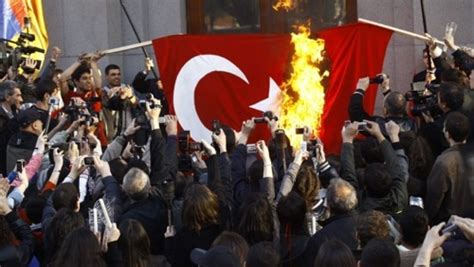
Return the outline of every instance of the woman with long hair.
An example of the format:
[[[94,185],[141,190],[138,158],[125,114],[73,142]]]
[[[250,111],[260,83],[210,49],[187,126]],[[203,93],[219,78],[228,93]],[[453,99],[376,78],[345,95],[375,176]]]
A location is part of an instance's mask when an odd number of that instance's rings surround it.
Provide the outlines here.
[[[59,250],[56,254],[53,261],[50,265],[50,267],[61,267],[65,266],[72,267],[90,267],[88,266],[102,267],[106,266],[105,262],[101,255],[100,247],[97,238],[89,229],[81,227],[71,232],[64,240]]]
[[[64,240],[68,234],[76,229],[80,228],[84,226],[84,219],[80,213],[65,208],[58,211],[53,218],[49,226],[45,231],[45,262],[49,263],[52,259],[61,246]]]
[[[230,163],[226,154],[226,139],[224,131],[221,131],[219,135],[213,134],[214,141],[219,148],[220,154],[216,156],[216,149],[204,141],[202,142],[210,156],[207,162],[208,166],[208,185],[192,184],[185,190],[182,212],[182,219],[183,227],[175,235],[173,226],[168,227],[165,237],[165,253],[168,260],[174,266],[193,266],[189,256],[193,248],[209,249],[214,240],[227,226],[230,220],[230,211],[229,207],[230,203],[229,199],[232,199],[231,189],[226,187],[231,185],[231,178],[223,172],[221,177],[218,161],[225,160],[230,170]]]
[[[121,223],[119,227],[121,235],[118,241],[118,247],[121,252],[123,265],[125,267],[146,267],[151,266],[150,247],[150,241],[148,236],[145,230],[139,221],[132,219],[127,219]]]

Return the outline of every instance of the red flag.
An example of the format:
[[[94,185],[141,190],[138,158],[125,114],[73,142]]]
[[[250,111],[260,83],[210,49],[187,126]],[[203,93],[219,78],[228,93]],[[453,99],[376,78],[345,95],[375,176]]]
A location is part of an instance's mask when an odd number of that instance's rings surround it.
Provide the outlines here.
[[[157,39],[152,42],[158,59],[158,65],[166,96],[170,103],[170,112],[174,112],[178,117],[180,125],[184,130],[190,130],[193,139],[198,140],[204,139],[209,140],[211,135],[209,130],[213,119],[218,119],[223,124],[227,124],[239,132],[243,121],[252,117],[261,117],[263,112],[269,108],[265,100],[279,91],[278,84],[282,83],[291,47],[289,35],[179,35]],[[253,136],[262,138],[269,136],[267,129],[261,126]]]
[[[211,121],[217,119],[239,131],[243,120],[261,116],[263,111],[267,110],[279,91],[277,84],[281,84],[288,69],[292,50],[289,35],[179,35],[155,39],[153,45],[166,95],[170,103],[170,111],[177,115],[182,128],[190,131],[195,140],[205,139],[209,141]],[[367,75],[373,76],[381,71],[386,47],[392,32],[373,26],[358,24],[330,29],[319,34],[326,42],[327,54],[331,61],[331,70],[330,85],[326,92],[326,101],[321,134],[327,153],[338,153],[340,145],[340,132],[344,120],[348,119],[347,109],[350,97],[354,90],[358,78]],[[366,98],[366,107],[372,112],[375,99],[375,91],[371,90]],[[269,137],[268,130],[260,126],[253,139]]]
[[[325,40],[325,47],[327,54],[331,61],[330,80],[330,87],[326,90],[325,105],[322,121],[322,130],[320,136],[324,144],[326,153],[339,153],[342,140],[340,132],[343,126],[344,121],[348,119],[348,107],[351,95],[354,93],[358,79],[365,76],[373,77],[382,72],[383,64],[387,45],[393,32],[382,28],[366,24],[358,23],[350,25],[329,29],[319,33],[320,37]],[[365,109],[369,114],[373,114],[377,91],[377,86],[372,84],[369,88],[364,99],[364,105]]]

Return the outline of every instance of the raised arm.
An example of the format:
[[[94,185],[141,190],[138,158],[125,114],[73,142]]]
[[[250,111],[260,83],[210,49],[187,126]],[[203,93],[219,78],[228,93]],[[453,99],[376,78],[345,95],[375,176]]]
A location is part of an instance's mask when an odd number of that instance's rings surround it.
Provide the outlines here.
[[[358,132],[358,128],[359,122],[355,122],[347,125],[343,127],[342,132],[342,138],[343,142],[341,154],[341,174],[342,178],[351,184],[357,192],[359,189],[358,180],[356,176],[355,161],[354,162],[353,139],[357,136]]]

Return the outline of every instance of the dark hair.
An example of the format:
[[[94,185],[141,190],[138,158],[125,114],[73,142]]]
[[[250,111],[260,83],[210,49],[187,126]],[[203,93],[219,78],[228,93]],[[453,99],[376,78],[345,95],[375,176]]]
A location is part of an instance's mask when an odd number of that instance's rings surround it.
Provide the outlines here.
[[[364,160],[366,164],[375,163],[382,163],[384,162],[384,158],[378,142],[376,138],[372,136],[369,136],[363,140],[360,145],[361,153]]]
[[[182,218],[184,227],[191,231],[199,233],[204,226],[211,225],[218,225],[219,206],[218,199],[214,192],[213,192],[206,186],[199,184],[192,184],[186,189],[184,199],[182,214]]]
[[[46,203],[46,199],[44,197],[36,195],[34,195],[25,200],[25,207],[24,207],[26,214],[28,218],[31,222],[36,224],[41,223],[42,219],[42,215],[43,207],[44,209]]]
[[[354,256],[352,252],[347,245],[342,242],[338,240],[332,239],[334,240],[328,240],[323,243],[318,252],[314,263],[314,267],[352,267],[356,266],[356,261]]]
[[[385,164],[379,163],[370,163],[366,168],[364,174],[364,181],[367,192],[370,196],[375,197],[383,197],[387,195],[390,191],[391,186],[392,182],[392,178]]]
[[[414,248],[420,247],[424,240],[427,231],[429,226],[429,219],[426,212],[421,208],[417,206],[410,206],[404,210],[400,217],[399,221],[402,238],[403,242]]]
[[[112,176],[116,179],[119,184],[122,184],[123,180],[124,177],[128,170],[127,171],[128,164],[121,158],[117,158],[108,162],[109,164]]]
[[[56,254],[55,260],[51,264],[52,267],[60,267],[64,266],[73,267],[83,267],[94,266],[101,267],[106,265],[101,256],[101,251],[96,236],[88,229],[82,227],[73,231],[67,236],[58,252]]]
[[[447,115],[445,122],[445,130],[450,136],[454,141],[459,142],[465,141],[469,135],[470,131],[470,125],[469,120],[466,116],[459,112],[452,112]]]
[[[440,103],[444,103],[449,110],[453,111],[461,108],[463,104],[464,100],[464,95],[463,88],[457,84],[453,82],[444,82],[440,84],[438,96],[439,96]]]
[[[465,72],[455,68],[452,68],[442,72],[441,79],[444,82],[453,82],[463,87],[469,86],[469,79]]]
[[[247,172],[249,181],[251,186],[254,189],[251,191],[258,192],[259,190],[259,182],[263,177],[263,169],[264,167],[263,160],[259,159],[256,159],[250,166]]]
[[[36,85],[35,90],[35,95],[37,100],[42,101],[44,100],[44,97],[47,93],[51,96],[54,92],[56,90],[57,86],[55,82],[51,80],[42,80]]]
[[[307,208],[309,211],[316,203],[316,199],[319,191],[320,185],[319,178],[314,168],[312,160],[305,160],[302,164],[296,176],[295,182],[292,190],[298,193],[305,199]]]
[[[133,267],[144,267],[151,266],[150,245],[150,241],[147,233],[139,221],[132,219],[127,219],[122,222],[119,227],[120,233],[120,237],[118,241],[118,244],[121,251],[123,260],[124,266]]]
[[[73,72],[71,76],[73,80],[78,81],[79,81],[82,75],[86,73],[90,73],[91,71],[90,67],[87,63],[83,62],[82,64],[77,67],[77,69]]]
[[[52,199],[54,210],[58,210],[62,208],[66,208],[71,210],[75,210],[77,207],[77,202],[79,198],[79,194],[77,189],[75,185],[71,183],[60,183],[56,188],[52,195]]]
[[[263,194],[259,193],[251,193],[246,198],[240,210],[240,221],[238,227],[238,233],[243,236],[250,246],[251,245],[263,241],[273,241],[273,233],[274,229],[273,220],[272,208],[270,204]]]
[[[363,213],[358,216],[356,220],[356,226],[358,237],[360,244],[361,248],[364,248],[371,239],[378,238],[384,239],[389,237],[390,229],[387,220],[385,216],[382,212],[374,210],[370,210]]]
[[[19,86],[16,82],[8,80],[7,81],[1,82],[0,85],[0,101],[5,101],[7,96],[12,96],[15,88],[19,88]]]
[[[434,157],[431,148],[426,140],[421,136],[417,136],[410,147],[408,155],[409,161],[409,173],[414,177],[422,180],[426,180],[430,173],[434,162]]]
[[[80,228],[84,226],[84,218],[80,214],[73,211],[69,209],[60,209],[55,215],[52,219],[50,224],[45,234],[45,243],[46,259],[52,259],[52,255],[56,253],[61,246],[67,235],[74,230]]]
[[[249,248],[248,244],[242,236],[234,232],[224,231],[214,240],[211,247],[219,246],[223,246],[229,248],[233,254],[235,254],[239,259],[241,266],[243,266],[248,254]]]
[[[250,247],[246,263],[246,267],[277,267],[281,266],[281,259],[279,254],[271,242],[260,242]]]
[[[11,230],[9,225],[5,217],[5,216],[0,215],[0,248],[3,248],[4,246],[11,245],[12,243],[15,239],[15,237],[12,231]]]
[[[280,226],[281,232],[287,233],[287,230],[291,230],[292,233],[307,233],[306,220],[306,216],[307,208],[305,199],[299,194],[293,191],[288,194],[288,195],[281,198],[278,202],[276,210],[280,222]]]
[[[230,127],[226,125],[221,125],[221,129],[224,133],[226,136],[226,149],[228,154],[230,155],[235,148],[236,144],[236,137],[233,129]],[[218,147],[219,146],[214,146],[216,147],[217,154],[221,153]]]
[[[399,92],[393,91],[387,95],[384,102],[384,106],[386,109],[388,114],[386,115],[395,116],[404,116],[406,112],[406,100],[403,94]]]
[[[373,239],[363,248],[360,261],[360,266],[363,267],[384,266],[385,267],[400,267],[400,254],[398,250],[395,245],[391,241],[382,239]]]
[[[118,65],[114,64],[110,64],[106,66],[105,70],[105,74],[108,75],[111,70],[118,70],[116,69],[120,70],[120,67]]]

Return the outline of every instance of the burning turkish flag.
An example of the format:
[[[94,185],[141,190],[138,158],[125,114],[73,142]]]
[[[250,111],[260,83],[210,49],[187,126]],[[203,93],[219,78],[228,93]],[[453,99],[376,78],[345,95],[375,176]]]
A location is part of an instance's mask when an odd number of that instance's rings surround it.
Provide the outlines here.
[[[261,117],[264,111],[271,109],[271,104],[280,90],[278,86],[282,81],[286,68],[291,48],[289,35],[208,35],[204,36],[190,35],[178,35],[158,39],[153,42],[158,61],[159,68],[166,95],[170,102],[170,110],[176,114],[183,129],[190,130],[193,139],[198,140],[204,139],[209,140],[211,135],[210,128],[213,119],[217,119],[235,129],[239,131],[243,121],[252,117]],[[262,136],[264,127],[260,128],[254,136]]]
[[[260,117],[264,111],[274,108],[280,90],[278,85],[282,83],[288,70],[292,49],[289,35],[176,35],[153,40],[153,45],[166,95],[170,102],[170,111],[177,115],[181,127],[186,130],[190,130],[194,140],[209,140],[211,135],[210,129],[212,120],[217,119],[239,131],[243,121],[252,117]],[[323,31],[319,37],[325,38],[327,53],[331,61],[330,87],[326,90],[326,102],[321,134],[327,153],[338,153],[340,146],[340,131],[344,120],[348,118],[347,110],[349,99],[355,88],[357,78],[368,75],[373,76],[381,71],[386,47],[392,32],[373,26],[360,24],[356,24]],[[254,139],[270,137],[267,130],[260,126],[253,135]],[[368,93],[366,110],[373,110],[375,99],[375,92]]]

